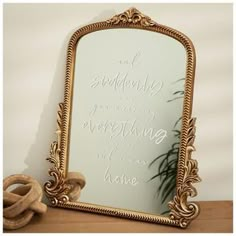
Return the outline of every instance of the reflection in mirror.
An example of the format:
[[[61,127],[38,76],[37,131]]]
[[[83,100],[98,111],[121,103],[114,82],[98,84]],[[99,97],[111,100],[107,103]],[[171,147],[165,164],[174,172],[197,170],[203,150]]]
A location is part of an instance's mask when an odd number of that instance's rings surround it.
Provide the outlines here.
[[[168,212],[168,202],[173,199],[175,189],[177,169],[177,162],[180,140],[181,120],[183,105],[184,86],[186,69],[186,52],[182,44],[172,38],[159,33],[138,29],[109,29],[93,32],[84,36],[79,40],[76,50],[71,120],[69,162],[68,171],[81,171],[86,179],[86,184],[78,201],[105,206],[155,214],[164,214]]]

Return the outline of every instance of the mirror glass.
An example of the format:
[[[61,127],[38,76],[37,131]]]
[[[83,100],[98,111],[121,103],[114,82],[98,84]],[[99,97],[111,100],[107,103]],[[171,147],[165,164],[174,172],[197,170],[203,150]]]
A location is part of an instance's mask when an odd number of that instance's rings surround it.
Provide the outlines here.
[[[102,30],[90,33],[82,37],[77,43],[74,73],[72,109],[71,119],[69,156],[68,171],[79,171],[86,177],[86,185],[77,201],[99,205],[153,214],[164,214],[168,212],[168,202],[174,197],[177,170],[176,168],[179,149],[181,124],[186,66],[186,51],[182,44],[172,38],[162,34],[146,30],[125,28]]]

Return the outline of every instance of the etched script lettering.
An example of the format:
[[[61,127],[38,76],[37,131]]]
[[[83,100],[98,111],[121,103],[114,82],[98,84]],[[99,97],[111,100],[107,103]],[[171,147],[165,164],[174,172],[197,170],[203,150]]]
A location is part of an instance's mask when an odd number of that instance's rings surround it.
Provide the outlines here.
[[[127,59],[119,60],[119,64],[124,65],[130,65],[132,68],[139,63],[141,56],[141,52],[137,52],[131,59]]]
[[[109,183],[112,184],[119,184],[135,186],[139,183],[136,177],[128,177],[127,175],[123,174],[121,176],[117,175],[113,176],[112,175],[110,172],[110,166],[108,166],[105,172],[104,177],[104,181]]]
[[[94,132],[108,134],[111,138],[120,136],[121,137],[133,136],[140,137],[148,137],[150,141],[152,141],[156,144],[160,144],[167,136],[167,131],[163,129],[147,128],[141,128],[137,126],[136,120],[130,121],[129,120],[123,121],[109,121],[109,120],[97,122],[97,121],[90,120],[85,122],[84,121],[83,128],[87,128],[91,134],[96,133]]]
[[[124,92],[128,89],[132,89],[140,93],[145,93],[148,95],[153,96],[157,95],[160,90],[161,90],[163,86],[163,82],[162,81],[150,80],[149,75],[150,74],[147,74],[144,80],[140,78],[141,79],[129,79],[130,75],[129,72],[123,73],[119,72],[114,75],[102,74],[101,74],[94,77],[90,85],[91,88],[110,88],[115,91],[120,91]]]

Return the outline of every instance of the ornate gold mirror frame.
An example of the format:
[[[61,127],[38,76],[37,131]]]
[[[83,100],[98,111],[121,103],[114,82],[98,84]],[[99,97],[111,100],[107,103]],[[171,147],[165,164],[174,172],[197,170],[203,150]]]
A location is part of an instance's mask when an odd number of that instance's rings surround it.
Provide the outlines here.
[[[191,118],[192,108],[193,88],[195,69],[195,52],[194,47],[190,39],[180,32],[166,26],[160,25],[141,13],[136,8],[132,8],[122,13],[117,15],[106,21],[91,24],[81,28],[74,33],[69,42],[67,54],[66,71],[64,102],[59,104],[59,108],[57,122],[57,141],[52,143],[49,158],[46,159],[54,165],[49,170],[49,175],[54,178],[46,182],[44,187],[46,195],[53,206],[68,208],[97,213],[128,218],[138,220],[156,223],[166,224],[186,228],[192,220],[198,216],[199,212],[199,207],[196,203],[188,202],[188,196],[193,197],[197,195],[197,191],[192,184],[200,181],[198,174],[197,160],[191,159],[191,154],[195,149],[193,145],[195,136],[195,124],[196,118]],[[169,216],[154,215],[127,210],[106,207],[85,203],[75,202],[71,199],[70,194],[74,187],[72,182],[68,181],[68,156],[70,132],[71,112],[73,91],[75,54],[76,46],[81,37],[92,32],[107,29],[113,29],[115,28],[134,28],[157,32],[173,38],[178,41],[184,46],[187,56],[187,62],[182,123],[181,137],[176,184],[176,194],[173,200],[168,203],[170,210]]]

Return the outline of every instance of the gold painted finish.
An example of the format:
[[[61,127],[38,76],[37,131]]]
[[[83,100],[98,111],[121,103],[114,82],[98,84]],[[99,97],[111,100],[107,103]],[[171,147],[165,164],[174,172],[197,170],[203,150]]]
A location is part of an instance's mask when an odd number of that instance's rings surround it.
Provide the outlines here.
[[[47,159],[54,165],[49,170],[49,175],[55,178],[46,182],[44,188],[47,196],[53,206],[68,208],[97,213],[128,218],[138,220],[171,225],[186,228],[192,220],[198,216],[199,212],[199,207],[197,203],[188,202],[188,196],[193,197],[197,195],[197,191],[191,184],[201,181],[198,175],[197,161],[191,158],[191,152],[195,150],[193,144],[195,136],[195,124],[196,118],[191,118],[192,109],[193,87],[195,71],[195,63],[196,63],[194,46],[188,37],[178,31],[163,25],[158,24],[134,8],[131,8],[123,13],[115,16],[108,20],[88,25],[77,30],[71,37],[68,47],[67,56],[65,85],[64,102],[59,104],[59,108],[57,120],[57,132],[58,140],[51,145],[50,157]],[[176,195],[173,200],[169,202],[170,212],[169,216],[155,215],[127,210],[108,207],[85,203],[71,201],[69,194],[72,190],[72,186],[66,182],[68,167],[70,136],[70,121],[71,117],[74,75],[75,52],[77,43],[82,36],[95,31],[116,28],[132,28],[148,30],[163,34],[173,38],[180,42],[185,48],[187,55],[187,62],[182,123],[180,150],[178,164],[178,170],[176,184]]]

